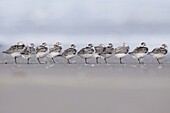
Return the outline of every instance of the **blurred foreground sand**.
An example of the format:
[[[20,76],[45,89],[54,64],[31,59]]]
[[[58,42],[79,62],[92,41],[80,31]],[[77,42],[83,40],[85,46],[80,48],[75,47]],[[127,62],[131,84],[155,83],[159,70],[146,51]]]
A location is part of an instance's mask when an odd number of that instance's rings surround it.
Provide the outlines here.
[[[28,65],[23,63],[17,65],[12,63],[8,64],[3,64],[3,60],[1,60],[0,69],[0,113],[169,113],[170,109],[169,104],[170,106],[170,62],[163,60],[162,62],[165,64],[157,64],[154,60],[146,59],[144,60],[150,63],[144,64],[138,64],[133,60],[124,59],[124,61],[128,61],[128,63],[122,65],[116,60],[109,59],[111,63],[109,64],[103,64],[103,60],[101,64],[95,64],[91,59],[92,63],[85,66],[82,59],[76,59],[71,60],[75,63],[70,65],[64,63],[59,60],[59,64],[54,64],[50,63],[41,65],[36,63]]]

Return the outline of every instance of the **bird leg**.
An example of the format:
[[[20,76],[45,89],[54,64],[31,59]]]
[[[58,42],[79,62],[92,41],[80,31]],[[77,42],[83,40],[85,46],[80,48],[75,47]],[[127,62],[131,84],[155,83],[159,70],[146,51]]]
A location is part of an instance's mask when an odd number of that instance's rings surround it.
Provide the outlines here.
[[[105,59],[104,57],[105,63],[107,63],[106,57]]]
[[[100,63],[98,61],[98,57],[96,57],[96,63]]]
[[[139,64],[144,64],[144,62],[141,62],[139,58],[138,59]]]
[[[37,59],[40,65],[41,64],[43,63],[41,63],[39,58],[37,58]]]
[[[157,61],[160,65],[161,64],[158,58]]]
[[[70,64],[69,58],[68,60],[67,58],[67,63]]]
[[[85,63],[88,64],[87,59],[86,57],[85,59]]]
[[[122,58],[120,58],[120,64],[124,64],[122,62]]]
[[[141,64],[139,57],[138,60],[139,64]]]
[[[14,57],[15,63],[16,65],[17,63],[17,57]]]
[[[53,63],[56,63],[53,57],[52,59]]]
[[[29,64],[29,57],[27,60],[27,64]]]

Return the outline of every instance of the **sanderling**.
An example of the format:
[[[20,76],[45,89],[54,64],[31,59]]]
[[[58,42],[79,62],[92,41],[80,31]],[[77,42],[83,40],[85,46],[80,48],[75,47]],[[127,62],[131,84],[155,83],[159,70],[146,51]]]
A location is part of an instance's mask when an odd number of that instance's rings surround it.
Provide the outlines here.
[[[36,57],[39,63],[41,64],[40,59],[41,58],[43,58],[47,56],[48,52],[48,47],[46,43],[45,42],[43,43],[39,46],[36,48]]]
[[[159,59],[161,59],[165,57],[165,56],[168,52],[168,48],[166,44],[162,44],[162,46],[158,48],[153,49],[152,51],[147,54],[151,55],[154,59],[155,57],[160,65],[160,63]]]
[[[80,57],[85,59],[85,63],[87,64],[87,62],[88,64],[87,59],[92,57],[95,52],[95,50],[92,44],[88,44],[88,46],[84,48],[83,48],[78,52],[78,56],[80,56]]]
[[[142,42],[140,46],[135,48],[132,52],[128,53],[134,56],[133,57],[133,58],[137,58],[139,63],[142,64],[140,63],[144,63],[139,60],[144,57],[147,53],[148,52],[148,48],[146,46],[145,42]]]
[[[102,44],[98,44],[100,45],[98,46],[93,47],[95,48],[95,52],[93,56],[96,60],[96,63],[100,63],[98,61],[99,58],[103,58],[102,57],[101,55],[104,49],[103,45]]]
[[[3,53],[5,53],[10,55],[14,58],[16,65],[17,63],[17,58],[20,57],[21,57],[21,52],[25,46],[26,45],[22,42],[17,42],[17,44],[12,46],[7,50],[2,52]]]
[[[121,65],[122,63],[122,58],[123,58],[128,54],[129,50],[129,45],[125,43],[123,43],[122,46],[120,46],[116,48],[115,47],[114,54],[118,59],[119,57],[120,63]]]
[[[111,57],[113,53],[114,47],[113,49],[113,44],[111,43],[109,43],[107,47],[104,47],[103,52],[102,51],[101,56],[104,58],[105,62],[106,64],[107,62],[107,60],[106,59]]]
[[[53,63],[55,63],[55,62],[54,58],[60,55],[61,55],[62,49],[62,44],[59,42],[57,42],[57,43],[53,45],[53,47],[49,49],[49,54],[47,56],[52,59]]]
[[[36,51],[34,47],[34,43],[30,43],[28,47],[27,45],[23,50],[22,52],[21,50],[22,57],[26,59],[27,60],[27,64],[29,64],[29,59],[35,56]]]
[[[75,50],[76,47],[73,43],[70,48],[67,49],[60,55],[67,60],[67,63],[71,64],[70,63],[69,59],[72,59],[74,56],[75,58],[75,56],[77,52],[76,48]]]

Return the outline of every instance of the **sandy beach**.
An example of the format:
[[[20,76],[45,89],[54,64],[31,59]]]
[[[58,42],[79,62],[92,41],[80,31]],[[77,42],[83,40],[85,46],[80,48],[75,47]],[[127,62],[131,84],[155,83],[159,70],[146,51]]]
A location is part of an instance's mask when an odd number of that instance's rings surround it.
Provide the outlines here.
[[[56,58],[58,63],[54,64],[47,59],[48,63],[46,64],[40,64],[34,59],[30,60],[31,64],[25,64],[25,60],[19,59],[19,64],[13,64],[13,59],[8,56],[1,55],[0,73],[0,113],[169,113],[170,109],[169,107],[170,101],[170,75],[169,77],[170,69],[169,71],[170,63],[169,56],[161,60],[162,64],[157,64],[156,60],[149,57],[146,57],[143,61],[147,63],[143,64],[138,64],[137,61],[129,56],[123,60],[126,64],[119,64],[119,60],[115,58],[108,59],[109,64],[104,63],[103,59],[100,59],[100,64],[96,64],[94,59],[89,60],[90,64],[84,64],[84,60],[77,57],[71,60],[73,64],[66,64],[64,59],[60,58]],[[7,60],[9,64],[4,64]]]

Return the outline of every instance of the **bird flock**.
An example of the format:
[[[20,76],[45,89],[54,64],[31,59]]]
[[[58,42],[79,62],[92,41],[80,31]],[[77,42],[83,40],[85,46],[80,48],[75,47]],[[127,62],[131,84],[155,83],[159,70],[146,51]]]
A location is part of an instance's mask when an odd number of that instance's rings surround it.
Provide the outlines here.
[[[98,59],[100,58],[104,59],[105,63],[109,63],[107,61],[107,59],[113,56],[117,57],[119,60],[121,65],[122,63],[123,65],[122,59],[128,55],[128,54],[137,59],[139,63],[139,64],[143,64],[145,62],[141,62],[141,58],[143,58],[147,55],[149,55],[156,59],[159,64],[161,63],[160,60],[166,56],[168,52],[168,47],[166,44],[162,44],[161,47],[158,47],[149,52],[149,50],[145,42],[143,42],[131,52],[129,51],[130,49],[129,45],[127,43],[123,43],[121,46],[114,48],[112,43],[110,43],[106,46],[104,46],[101,44],[100,44],[97,46],[93,46],[93,44],[89,44],[85,47],[81,49],[78,51],[75,44],[71,44],[71,46],[67,49],[63,50],[62,48],[62,44],[59,42],[55,43],[52,47],[48,47],[47,43],[43,43],[40,45],[36,47],[35,47],[34,43],[30,43],[27,47],[23,42],[18,42],[14,45],[13,45],[8,49],[2,52],[11,56],[14,58],[14,61],[17,65],[17,58],[22,57],[25,59],[26,59],[28,65],[30,63],[30,59],[35,57],[40,65],[41,63],[42,65],[41,59],[47,57],[51,59],[53,63],[56,63],[55,58],[58,57],[64,57],[62,58],[66,59],[67,63],[70,64],[70,59],[74,58],[76,55],[84,59],[85,63],[88,64],[88,59],[92,58],[92,57],[96,59],[96,63],[99,63]]]

